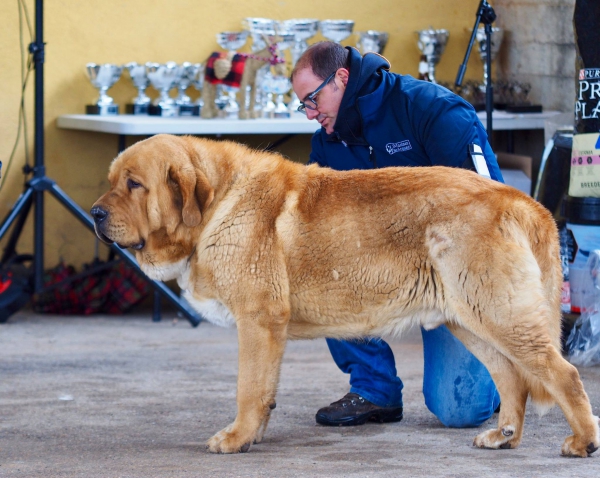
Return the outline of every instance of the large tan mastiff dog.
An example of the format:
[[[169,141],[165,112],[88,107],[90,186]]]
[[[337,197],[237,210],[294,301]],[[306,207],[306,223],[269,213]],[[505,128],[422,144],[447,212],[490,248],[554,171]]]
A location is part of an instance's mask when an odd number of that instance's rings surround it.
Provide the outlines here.
[[[159,135],[133,145],[115,159],[109,171],[110,189],[92,207],[98,236],[104,241],[133,249],[140,266],[149,277],[159,280],[176,279],[193,306],[211,323],[237,326],[239,344],[238,413],[234,422],[208,440],[209,451],[224,453],[244,452],[262,439],[275,401],[281,361],[287,339],[342,338],[396,336],[409,326],[419,325],[429,329],[445,324],[487,366],[500,393],[502,404],[497,428],[478,434],[473,445],[484,448],[515,448],[521,441],[527,397],[545,408],[558,402],[574,432],[562,444],[563,455],[586,457],[600,447],[599,428],[576,368],[563,359],[560,352],[560,290],[562,281],[556,226],[550,214],[538,203],[514,189],[463,170],[440,167],[387,169],[342,172],[290,162],[278,155],[250,149],[237,143]]]

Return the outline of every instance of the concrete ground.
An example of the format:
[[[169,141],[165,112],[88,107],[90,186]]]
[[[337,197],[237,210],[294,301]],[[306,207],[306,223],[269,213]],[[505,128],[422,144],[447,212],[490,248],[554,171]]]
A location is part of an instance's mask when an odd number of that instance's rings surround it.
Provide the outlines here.
[[[562,413],[556,408],[542,418],[528,411],[523,441],[519,449],[491,451],[471,447],[477,429],[445,429],[425,407],[421,393],[422,369],[422,348],[419,331],[412,331],[401,341],[392,342],[399,373],[405,384],[404,421],[393,424],[368,424],[359,427],[333,428],[315,425],[315,410],[347,393],[347,377],[338,371],[330,357],[324,340],[290,342],[285,355],[277,403],[264,442],[251,448],[249,453],[238,455],[212,455],[205,450],[204,441],[234,419],[237,360],[236,330],[219,328],[203,323],[197,329],[167,313],[161,323],[153,323],[147,313],[127,316],[62,317],[20,312],[0,327],[0,477],[400,477],[591,477],[600,476],[600,450],[589,459],[570,459],[559,457],[561,444],[570,431]],[[600,367],[579,369],[596,414],[600,416]],[[496,415],[481,429],[496,425]]]

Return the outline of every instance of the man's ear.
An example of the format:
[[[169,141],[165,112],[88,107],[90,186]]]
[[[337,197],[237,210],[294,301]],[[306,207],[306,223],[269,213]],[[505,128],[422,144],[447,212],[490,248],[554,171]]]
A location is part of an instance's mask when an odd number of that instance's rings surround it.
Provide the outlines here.
[[[346,88],[348,82],[349,76],[349,71],[345,68],[339,68],[336,73],[336,78],[339,79]]]
[[[192,168],[178,168],[172,165],[169,170],[169,179],[177,184],[182,200],[181,211],[184,224],[189,227],[194,227],[200,224],[203,212],[210,204],[214,196],[214,191],[203,173]]]

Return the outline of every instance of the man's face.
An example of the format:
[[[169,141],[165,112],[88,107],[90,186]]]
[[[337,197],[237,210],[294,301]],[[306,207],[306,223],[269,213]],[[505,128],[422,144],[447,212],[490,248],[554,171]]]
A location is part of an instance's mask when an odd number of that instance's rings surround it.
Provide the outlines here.
[[[317,106],[316,109],[305,108],[308,119],[316,119],[326,131],[328,135],[333,132],[342,99],[348,79],[348,70],[341,68],[337,70],[333,79],[325,86],[321,90],[313,99]],[[309,95],[315,91],[323,82],[323,80],[314,75],[310,67],[299,70],[295,73],[292,86],[300,101],[305,101]],[[307,104],[314,107],[313,103],[307,101]]]

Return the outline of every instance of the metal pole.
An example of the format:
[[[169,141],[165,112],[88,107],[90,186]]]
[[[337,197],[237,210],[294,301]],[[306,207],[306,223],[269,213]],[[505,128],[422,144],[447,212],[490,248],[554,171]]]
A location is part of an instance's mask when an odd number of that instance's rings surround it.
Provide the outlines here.
[[[35,140],[34,144],[35,154],[34,179],[45,177],[44,152],[44,75],[43,71],[44,55],[43,28],[43,0],[36,0],[35,25],[35,41],[28,47],[33,55],[35,71],[35,111],[34,130]],[[44,190],[35,190],[34,197],[35,212],[34,217],[34,289],[37,294],[43,287],[44,255]]]

